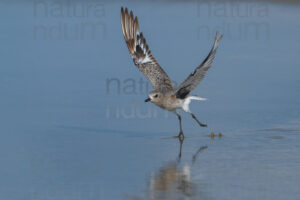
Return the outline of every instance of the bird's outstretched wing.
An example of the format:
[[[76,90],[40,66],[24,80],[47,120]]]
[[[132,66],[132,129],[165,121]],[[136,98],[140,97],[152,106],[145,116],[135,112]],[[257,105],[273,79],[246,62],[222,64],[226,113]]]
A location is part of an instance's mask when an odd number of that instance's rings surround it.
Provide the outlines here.
[[[138,18],[134,16],[132,11],[129,13],[127,8],[123,9],[123,6],[121,9],[121,20],[123,35],[130,53],[132,57],[135,64],[142,73],[148,78],[152,85],[154,89],[162,90],[165,89],[173,89],[172,83],[166,72],[164,71],[152,55],[152,54],[149,48],[143,35],[139,30]]]
[[[176,97],[179,98],[183,99],[194,89],[195,89],[202,80],[204,77],[207,71],[211,66],[216,53],[217,48],[219,43],[223,36],[223,35],[220,36],[218,32],[217,32],[213,46],[207,57],[205,59],[201,64],[201,65],[196,68],[193,73],[192,73],[188,76],[186,80],[181,83],[176,90]]]

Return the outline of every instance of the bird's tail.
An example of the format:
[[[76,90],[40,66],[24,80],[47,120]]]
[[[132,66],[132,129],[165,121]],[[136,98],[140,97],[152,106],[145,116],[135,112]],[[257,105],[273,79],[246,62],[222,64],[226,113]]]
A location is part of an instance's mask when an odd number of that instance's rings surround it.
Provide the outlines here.
[[[191,97],[187,97],[191,100],[197,100],[204,101],[208,99],[203,97],[197,96],[189,96]]]
[[[182,109],[186,112],[191,113],[189,107],[189,103],[190,105],[191,100],[199,100],[204,101],[208,99],[202,97],[196,96],[190,96],[186,98],[183,105]]]

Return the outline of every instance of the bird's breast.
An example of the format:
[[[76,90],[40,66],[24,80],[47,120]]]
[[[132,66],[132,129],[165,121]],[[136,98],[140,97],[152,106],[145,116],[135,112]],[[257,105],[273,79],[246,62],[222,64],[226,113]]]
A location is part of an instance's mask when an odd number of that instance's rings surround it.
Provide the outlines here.
[[[163,100],[162,103],[160,107],[162,107],[164,109],[172,111],[175,109],[181,108],[183,103],[181,99],[179,99],[174,96],[166,96],[168,97],[164,98],[164,102]]]

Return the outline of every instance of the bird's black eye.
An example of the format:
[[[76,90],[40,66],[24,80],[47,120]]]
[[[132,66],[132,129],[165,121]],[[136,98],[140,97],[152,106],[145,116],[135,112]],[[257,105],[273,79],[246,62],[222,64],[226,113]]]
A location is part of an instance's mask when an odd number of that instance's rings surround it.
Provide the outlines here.
[[[158,94],[157,94],[153,97],[156,98],[158,97]]]

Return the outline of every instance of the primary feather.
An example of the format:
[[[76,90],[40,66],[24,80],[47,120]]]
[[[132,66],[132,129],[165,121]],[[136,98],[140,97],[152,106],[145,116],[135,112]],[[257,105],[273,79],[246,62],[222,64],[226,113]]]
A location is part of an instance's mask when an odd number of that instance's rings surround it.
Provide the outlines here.
[[[215,57],[216,51],[219,43],[223,36],[223,35],[220,36],[217,32],[213,46],[207,57],[205,59],[194,71],[194,72],[189,75],[186,80],[181,83],[176,90],[176,97],[182,99],[186,98],[192,90],[196,88],[203,79],[204,78],[206,73],[208,70],[212,65],[213,60]]]
[[[142,32],[141,33],[139,29],[138,18],[134,16],[132,10],[129,14],[127,8],[123,9],[123,6],[121,9],[121,19],[123,35],[130,53],[132,57],[135,64],[142,73],[148,78],[152,85],[155,90],[170,90],[174,89],[171,81],[167,74],[158,63],[152,54],[147,44]]]

